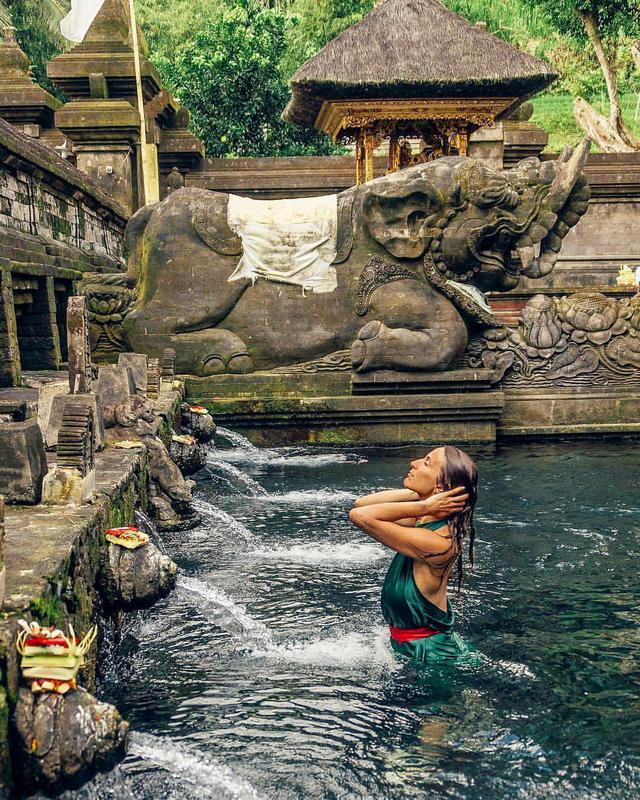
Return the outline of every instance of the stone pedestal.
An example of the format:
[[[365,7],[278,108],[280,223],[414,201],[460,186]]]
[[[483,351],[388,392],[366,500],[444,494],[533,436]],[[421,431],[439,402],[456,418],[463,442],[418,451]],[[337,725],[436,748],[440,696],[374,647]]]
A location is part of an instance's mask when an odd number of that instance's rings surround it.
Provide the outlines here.
[[[100,401],[100,405],[104,408],[117,406],[127,398],[136,394],[136,380],[132,371],[129,367],[121,366],[104,366],[99,369],[98,378],[96,385],[96,392]]]
[[[504,408],[504,392],[493,385],[495,374],[492,370],[458,370],[445,373],[386,373],[383,386],[374,378],[375,373],[362,376],[363,384],[350,386],[352,376],[347,372],[307,374],[291,373],[212,376],[198,379],[188,378],[186,389],[188,396],[206,403],[218,425],[240,431],[257,444],[276,446],[295,444],[328,446],[436,444],[446,441],[462,445],[495,443],[496,427]]]
[[[25,792],[32,795],[39,788],[56,794],[66,787],[76,788],[97,770],[107,770],[126,753],[128,726],[114,706],[99,701],[84,689],[78,688],[63,696],[53,693],[34,695],[28,688],[22,687],[19,693],[12,721],[15,746],[14,754]]]
[[[71,470],[53,467],[44,478],[42,492],[42,504],[54,506],[79,506],[91,502],[95,493],[95,469],[83,477],[78,470]]]
[[[134,550],[129,550],[110,542],[103,557],[99,578],[102,597],[110,607],[131,609],[149,606],[166,595],[174,588],[178,571],[177,565],[167,556],[162,554],[155,545],[150,543]]]
[[[43,479],[47,471],[46,453],[40,428],[35,417],[22,422],[0,423],[0,495],[3,495],[7,502],[25,504],[36,504],[40,501]]]

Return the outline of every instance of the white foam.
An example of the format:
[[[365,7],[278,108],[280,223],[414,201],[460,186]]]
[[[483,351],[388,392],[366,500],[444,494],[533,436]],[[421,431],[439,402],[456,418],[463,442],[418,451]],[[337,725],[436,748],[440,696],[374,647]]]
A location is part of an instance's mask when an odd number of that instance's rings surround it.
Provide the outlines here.
[[[180,576],[177,585],[178,589],[186,592],[190,600],[194,601],[201,614],[207,618],[210,623],[228,632],[241,643],[244,649],[248,649],[258,646],[269,646],[272,642],[272,635],[268,628],[261,622],[251,617],[245,606],[236,602],[221,590],[195,578]]]
[[[255,445],[247,438],[238,432],[232,431],[221,426],[218,426],[215,433],[230,442],[233,446],[244,450],[260,452],[260,448]]]
[[[252,496],[259,496],[266,495],[266,490],[254,479],[233,465],[218,458],[207,458],[207,466],[212,474],[219,473],[218,477],[220,477],[232,487],[245,494]]]
[[[217,432],[234,446],[230,449],[222,449],[210,448],[209,453],[211,458],[217,461],[234,462],[243,462],[249,461],[279,466],[321,467],[336,463],[354,462],[359,463],[366,463],[367,459],[355,454],[336,453],[314,453],[302,448],[281,448],[277,450],[257,447],[242,435],[224,428],[218,428]]]
[[[254,557],[264,559],[316,564],[348,562],[358,564],[370,563],[384,558],[390,553],[380,546],[372,543],[350,542],[339,544],[318,544],[313,541],[308,544],[295,544],[289,547],[262,548],[243,553],[243,557]]]
[[[207,522],[215,523],[215,530],[219,527],[223,527],[226,536],[239,537],[249,542],[258,542],[257,537],[241,522],[203,498],[195,497],[192,504],[195,510],[204,515]]]
[[[494,662],[497,666],[519,678],[524,678],[532,680],[537,680],[537,676],[525,665],[521,663],[504,660],[499,660]]]
[[[254,650],[253,655],[283,660],[303,665],[329,667],[381,669],[388,670],[397,670],[399,666],[388,643],[389,635],[388,627],[377,626],[369,632],[351,632],[313,641],[306,641],[275,645],[263,650],[259,649]]]
[[[235,775],[231,769],[213,760],[203,752],[185,745],[176,745],[173,741],[148,734],[134,732],[130,738],[129,753],[164,769],[171,774],[194,786],[195,794],[185,792],[185,796],[207,798],[216,800],[260,800],[258,793],[251,784]]]
[[[270,502],[294,503],[307,504],[317,503],[332,504],[341,504],[353,501],[357,495],[352,492],[324,489],[317,490],[303,490],[291,491],[280,494],[274,493],[258,499]]]

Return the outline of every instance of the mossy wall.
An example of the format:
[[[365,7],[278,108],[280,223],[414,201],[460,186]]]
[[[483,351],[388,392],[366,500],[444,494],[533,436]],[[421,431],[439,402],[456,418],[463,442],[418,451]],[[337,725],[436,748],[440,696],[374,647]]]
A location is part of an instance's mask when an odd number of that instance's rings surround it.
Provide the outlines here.
[[[29,604],[28,610],[22,613],[0,615],[0,798],[10,797],[11,778],[10,739],[9,717],[17,696],[19,684],[19,657],[15,649],[18,618],[32,619],[43,625],[64,627],[70,622],[80,636],[101,620],[103,607],[97,588],[97,578],[105,542],[104,533],[109,528],[132,523],[137,505],[146,510],[148,493],[148,472],[144,453],[140,452],[138,462],[110,496],[103,495],[95,504],[95,513],[78,533],[70,552],[55,573],[47,577],[47,588]],[[96,688],[98,640],[87,656],[79,680],[80,684],[93,693]]]

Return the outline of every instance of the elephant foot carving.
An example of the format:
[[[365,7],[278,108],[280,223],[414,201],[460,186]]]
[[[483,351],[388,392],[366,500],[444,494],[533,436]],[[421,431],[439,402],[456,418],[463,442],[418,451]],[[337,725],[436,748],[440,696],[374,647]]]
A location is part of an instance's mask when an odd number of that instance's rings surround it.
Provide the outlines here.
[[[174,335],[171,339],[172,346],[176,349],[176,371],[204,377],[220,374],[245,374],[253,370],[253,362],[242,339],[232,332],[222,329],[212,329],[203,331]]]
[[[402,328],[390,328],[380,321],[375,320],[368,323],[359,331],[358,338],[352,343],[352,365],[355,372],[365,372],[382,369],[395,370],[410,370],[417,371],[446,369],[459,352],[453,337],[438,337],[438,331],[425,329],[413,330]],[[463,350],[467,340],[460,342]]]

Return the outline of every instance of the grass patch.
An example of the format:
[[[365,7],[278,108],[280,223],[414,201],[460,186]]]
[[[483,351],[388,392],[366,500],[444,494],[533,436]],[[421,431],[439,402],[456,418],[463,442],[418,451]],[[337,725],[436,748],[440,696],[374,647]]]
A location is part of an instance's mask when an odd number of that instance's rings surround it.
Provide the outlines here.
[[[577,124],[573,116],[574,97],[567,95],[547,94],[533,98],[534,113],[532,119],[549,133],[549,144],[544,152],[560,152],[565,145],[574,146],[580,142],[584,134]],[[640,116],[635,120],[635,115],[638,98],[637,94],[624,94],[621,100],[624,120],[633,133],[640,138]],[[608,102],[605,96],[591,100],[592,105],[601,113],[608,115]],[[598,152],[598,148],[594,146],[593,151]]]

